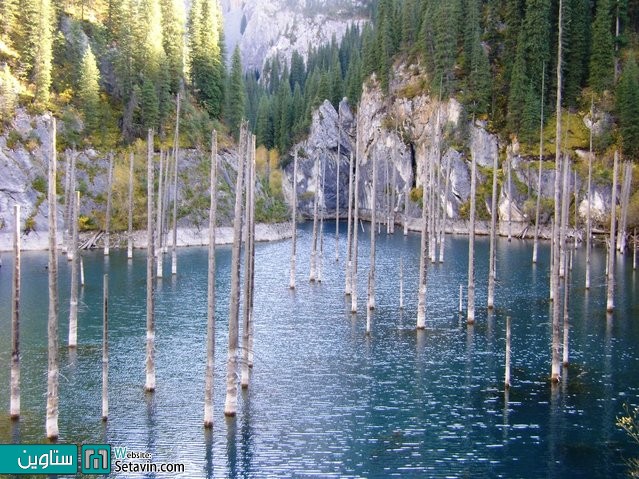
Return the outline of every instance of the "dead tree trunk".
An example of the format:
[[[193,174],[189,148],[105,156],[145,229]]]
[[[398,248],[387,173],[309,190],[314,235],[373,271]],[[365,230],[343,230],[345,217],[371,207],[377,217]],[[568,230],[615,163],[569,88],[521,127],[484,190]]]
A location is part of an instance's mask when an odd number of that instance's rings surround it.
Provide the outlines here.
[[[421,330],[425,329],[425,319],[426,285],[427,263],[426,263],[428,252],[428,226],[427,203],[427,189],[426,180],[427,176],[426,171],[427,168],[425,160],[422,170],[422,207],[421,230],[420,253],[419,275],[418,294],[417,329]]]
[[[505,361],[505,379],[504,384],[506,389],[509,389],[511,385],[511,317],[507,315],[506,320],[506,338]]]
[[[49,152],[48,179],[49,234],[48,276],[49,288],[48,325],[48,367],[46,421],[46,434],[48,439],[55,440],[59,436],[58,423],[58,413],[59,397],[58,393],[59,381],[58,346],[58,281],[57,232],[57,212],[56,207],[57,203],[56,186],[57,161],[56,154],[56,121],[54,117],[50,117],[50,125],[51,147]]]
[[[108,419],[108,411],[109,407],[108,402],[108,364],[109,360],[108,337],[108,274],[104,274],[103,279],[103,325],[102,348],[102,420],[105,421]]]
[[[204,427],[209,428],[213,427],[213,397],[215,354],[215,309],[216,299],[215,292],[216,260],[215,256],[216,244],[217,202],[217,134],[215,130],[212,132],[211,145],[210,191],[209,230],[208,263],[208,293],[207,316],[207,353],[205,375],[204,423]]]
[[[404,257],[400,258],[400,264],[399,285],[399,305],[400,309],[404,310],[404,277],[403,258]]]
[[[319,237],[320,239],[319,256],[317,264],[317,281],[321,283],[322,281],[323,258],[324,242],[324,221],[326,209],[325,192],[325,183],[326,157],[324,154],[321,161],[322,168],[321,177],[321,196],[320,219]]]
[[[132,260],[133,254],[133,204],[134,200],[133,191],[134,165],[134,154],[131,150],[130,155],[129,185],[128,196],[128,226],[127,249],[127,258]]]
[[[252,197],[251,206],[251,234],[250,232],[251,242],[250,269],[250,284],[249,307],[249,316],[248,367],[252,369],[254,361],[254,294],[255,272],[255,197],[256,173],[256,135],[251,134],[251,157],[252,167],[251,171],[252,175],[251,180],[252,190],[251,195]]]
[[[336,171],[336,187],[335,228],[335,261],[339,263],[339,230],[340,208],[340,173],[341,151],[341,110],[338,106],[338,129],[337,148]]]
[[[315,163],[315,187],[314,204],[312,249],[310,260],[310,267],[309,282],[315,282],[317,278],[317,254],[318,232],[318,213],[320,189],[320,180],[319,178],[320,164],[317,157]]]
[[[569,302],[570,280],[570,269],[566,263],[564,285],[564,293],[563,316],[563,353],[562,358],[564,367],[568,366],[569,362]],[[570,258],[572,261],[572,251],[570,254]]]
[[[234,218],[234,236],[232,250],[231,273],[231,286],[229,316],[229,333],[227,367],[226,395],[224,412],[225,416],[235,416],[237,409],[237,383],[239,328],[240,272],[240,257],[242,222],[242,194],[244,187],[244,169],[247,153],[248,135],[247,126],[243,122],[240,134],[240,154],[238,160],[238,165],[235,195]]]
[[[67,229],[66,233],[66,237],[62,240],[67,242],[65,246],[68,261],[73,261],[73,255],[78,253],[77,248],[71,251],[70,250],[70,246],[72,231],[68,228],[72,228],[71,219],[73,212],[75,197],[76,173],[76,155],[75,153],[71,155],[70,165],[69,192],[69,200],[67,200],[67,205],[65,205],[66,214],[65,225]]]
[[[161,249],[162,223],[163,176],[164,160],[164,151],[160,149],[160,161],[158,173],[159,174],[157,199],[156,214],[155,243],[155,255],[157,264],[156,265],[156,278],[162,278],[163,274],[163,257]]]
[[[68,345],[71,349],[77,347],[77,331],[78,309],[78,261],[79,257],[78,244],[78,217],[80,205],[80,192],[76,191],[74,195],[75,198],[71,216],[73,222],[72,229],[71,243],[69,249],[73,254],[73,258],[71,266],[71,286],[70,297],[69,320]]]
[[[541,189],[542,171],[543,149],[544,106],[545,78],[545,62],[542,68],[542,89],[540,105],[541,118],[540,121],[540,132],[539,155],[538,173],[537,192],[535,215],[535,228],[533,248],[533,256],[532,260],[533,264],[537,264],[538,252],[540,211],[542,191]]]
[[[21,274],[21,248],[20,225],[20,205],[16,204],[14,207],[14,216],[15,220],[13,240],[14,256],[14,266],[12,288],[12,309],[11,313],[12,321],[12,343],[11,366],[11,378],[10,382],[11,386],[10,399],[10,415],[12,419],[17,419],[20,415],[20,323],[20,296]]]
[[[171,263],[172,275],[177,275],[177,209],[178,193],[177,182],[178,172],[179,150],[179,130],[180,108],[180,96],[178,92],[176,100],[177,104],[176,117],[176,123],[174,139],[174,167],[173,178],[174,182],[173,187],[173,227],[172,250],[172,256]]]
[[[395,189],[396,181],[397,169],[392,165],[392,173],[390,197],[390,209],[389,213],[390,217],[390,234],[394,234],[395,228],[395,222],[396,212],[395,208],[396,200],[396,187]]]
[[[591,252],[592,223],[591,218],[591,209],[592,195],[591,191],[592,185],[592,171],[593,149],[594,110],[593,105],[594,101],[591,101],[590,117],[591,121],[589,146],[588,165],[588,182],[587,186],[588,190],[587,194],[586,231],[586,261],[585,284],[586,291],[590,289],[590,274]]]
[[[511,242],[512,236],[512,185],[511,180],[512,182],[511,173],[511,161],[506,161],[507,171],[508,195],[508,242]]]
[[[562,130],[561,120],[562,86],[563,10],[563,0],[559,0],[558,29],[557,64],[556,122],[555,161],[555,174],[554,215],[553,250],[553,260],[551,276],[553,301],[552,312],[552,338],[551,381],[555,383],[560,381],[560,301],[557,293],[559,289],[559,274],[560,258],[559,233],[557,223],[560,218],[560,175],[561,147],[560,142]]]
[[[372,310],[375,309],[375,264],[376,242],[376,237],[375,228],[371,226],[370,251],[368,283],[367,319],[366,326],[366,332],[369,336],[371,332],[371,320]],[[375,225],[377,209],[377,162],[374,154],[370,156],[370,158],[373,164],[372,195],[371,206],[372,210],[371,215],[371,225]]]
[[[560,264],[560,277],[563,278],[566,270],[567,254],[567,233],[569,218],[570,190],[570,160],[566,154],[563,161],[563,183],[561,199],[561,213],[560,236],[560,247],[561,251]]]
[[[616,213],[616,209],[618,166],[618,153],[616,150],[614,156],[613,179],[611,205],[611,220],[609,246],[609,248],[607,282],[607,311],[610,312],[614,311],[614,291],[615,281],[614,276],[615,254]]]
[[[155,351],[155,333],[154,310],[154,219],[153,215],[154,211],[154,171],[153,158],[154,154],[153,143],[153,131],[149,128],[147,142],[147,282],[147,290],[146,297],[147,301],[146,324],[146,356],[145,363],[146,371],[145,390],[151,392],[155,390],[156,384],[156,379],[154,355]]]
[[[353,230],[352,226],[353,200],[353,155],[351,151],[349,159],[349,175],[348,198],[347,232],[346,264],[345,275],[345,295],[348,296],[351,294],[351,279],[352,257],[352,236]],[[357,229],[357,225],[355,225],[355,229]]]
[[[252,228],[253,219],[252,216],[252,208],[254,189],[252,182],[254,165],[253,164],[254,156],[252,153],[251,141],[247,153],[246,176],[245,213],[245,225],[244,230],[245,234],[244,281],[244,292],[243,326],[242,349],[241,376],[241,388],[246,389],[249,385],[249,355],[250,347],[249,343],[251,323],[251,297],[252,271],[251,260],[253,247]]]
[[[357,296],[358,280],[357,276],[358,262],[358,243],[359,209],[359,177],[360,149],[359,134],[356,132],[356,147],[355,166],[354,189],[354,210],[353,214],[354,218],[353,227],[352,264],[351,275],[351,313],[356,313],[357,309],[358,295]],[[372,223],[371,228],[375,227]]]
[[[113,180],[114,158],[114,154],[110,152],[109,157],[107,193],[107,203],[105,223],[104,251],[104,255],[108,256],[110,252],[110,223],[111,219],[112,199]]]
[[[476,197],[476,161],[474,153],[471,160],[471,180],[470,203],[469,247],[468,281],[467,304],[467,324],[474,324],[475,320],[475,289],[474,264],[475,223]]]
[[[448,205],[449,185],[451,158],[450,154],[447,159],[446,166],[446,175],[445,184],[444,199],[442,205],[442,218],[440,228],[440,242],[439,259],[439,263],[444,263],[445,243],[445,239],[446,227],[448,215]]]
[[[298,152],[295,150],[294,156],[293,179],[292,181],[293,185],[293,196],[292,200],[293,204],[292,219],[292,245],[290,265],[290,272],[289,289],[295,289],[296,285],[296,255],[297,233],[297,174]]]
[[[625,162],[624,165],[623,182],[621,192],[621,201],[620,222],[617,237],[617,241],[618,251],[624,254],[626,249],[626,233],[628,209],[631,191],[632,173],[632,164],[629,162]]]
[[[403,232],[404,236],[408,236],[408,206],[410,195],[409,189],[410,190],[408,183],[407,183],[405,187],[404,213],[403,224]]]
[[[496,236],[497,214],[497,178],[498,158],[496,154],[493,159],[492,197],[491,202],[491,223],[490,236],[489,259],[488,295],[487,306],[489,310],[494,308],[495,291],[496,269]],[[536,262],[536,254],[533,254],[533,262]]]

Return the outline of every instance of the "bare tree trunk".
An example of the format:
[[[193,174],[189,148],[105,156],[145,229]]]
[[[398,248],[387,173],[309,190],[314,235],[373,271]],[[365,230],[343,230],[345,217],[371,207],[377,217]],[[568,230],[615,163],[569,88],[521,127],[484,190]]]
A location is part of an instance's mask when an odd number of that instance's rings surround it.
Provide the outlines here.
[[[392,172],[391,187],[390,196],[391,196],[389,213],[390,217],[390,234],[394,234],[395,228],[395,224],[396,212],[395,208],[396,200],[396,182],[397,168],[394,166],[392,166]]]
[[[586,241],[586,261],[585,284],[586,291],[590,289],[590,274],[591,252],[592,223],[591,218],[591,209],[592,195],[591,191],[592,185],[592,170],[593,148],[594,110],[594,101],[592,99],[590,113],[591,121],[589,147],[588,164],[587,206]]]
[[[511,180],[512,182],[511,173],[511,161],[507,161],[506,166],[507,164],[507,172],[508,194],[508,242],[511,242],[512,236],[512,185]]]
[[[354,220],[353,224],[352,255],[351,253],[352,267],[350,272],[351,278],[351,313],[357,313],[357,307],[358,298],[357,294],[358,280],[357,276],[358,262],[358,242],[359,208],[359,179],[360,147],[359,134],[356,132],[356,148],[355,165],[354,188],[354,199],[353,212]],[[375,227],[372,223],[371,228]],[[359,119],[359,112],[358,114],[358,121]],[[359,127],[357,129],[359,133]]]
[[[475,289],[474,264],[475,223],[476,197],[476,163],[475,154],[472,155],[471,170],[470,212],[469,239],[468,289],[467,297],[467,324],[474,324],[475,320]]]
[[[506,320],[506,338],[505,361],[505,379],[504,384],[506,389],[509,389],[511,385],[511,317],[507,315]]]
[[[249,368],[253,368],[254,360],[254,294],[255,272],[255,196],[256,172],[256,135],[251,134],[251,157],[252,167],[251,171],[252,175],[251,180],[252,193],[251,191],[252,200],[250,205],[251,209],[251,231],[250,235],[251,241],[250,270],[250,284],[249,307],[249,333],[248,364]]]
[[[156,214],[155,243],[156,271],[156,278],[163,278],[163,257],[161,249],[162,225],[162,220],[163,180],[164,158],[164,151],[160,149],[160,161],[158,173],[159,173],[157,199]]]
[[[85,278],[84,271],[83,260],[82,255],[79,255],[80,273],[80,286],[83,287],[84,287],[85,283]]]
[[[570,280],[570,268],[566,267],[564,284],[563,325],[563,367],[568,366],[569,362],[569,302]],[[570,254],[570,258],[572,261],[572,251]]]
[[[20,323],[20,296],[21,274],[21,266],[20,205],[16,204],[14,207],[14,214],[15,220],[13,240],[14,254],[14,267],[12,287],[12,309],[11,313],[12,321],[12,343],[11,366],[11,372],[10,415],[12,419],[17,419],[20,415]]]
[[[440,228],[440,241],[439,260],[440,264],[444,262],[445,245],[445,239],[446,227],[448,215],[448,206],[449,184],[451,159],[450,154],[447,159],[444,199],[442,207],[442,218]]]
[[[463,287],[461,283],[459,286],[459,302],[458,311],[459,313],[463,313]]]
[[[543,148],[543,138],[544,116],[544,103],[545,81],[545,62],[542,68],[542,92],[540,104],[541,119],[540,120],[540,132],[539,155],[538,173],[537,194],[535,216],[535,228],[533,248],[533,255],[532,262],[536,265],[538,256],[539,229],[540,213],[540,207],[542,192],[541,188],[542,172]]]
[[[577,172],[575,169],[574,174],[574,206],[575,204],[574,213],[574,219],[573,238],[574,242],[573,246],[575,250],[578,246],[578,237],[577,233],[578,229],[578,199],[577,176]],[[572,271],[572,261],[570,268]]]
[[[48,267],[49,295],[48,318],[48,367],[46,421],[46,434],[48,439],[53,440],[59,436],[58,424],[58,412],[59,398],[58,394],[59,380],[58,346],[58,273],[57,238],[57,212],[56,207],[57,203],[56,186],[57,161],[56,152],[56,119],[51,116],[50,121],[51,148],[49,152],[48,179],[49,232],[49,250]]]
[[[404,310],[404,276],[403,257],[400,257],[400,264],[399,285],[399,305],[400,309]]]
[[[404,236],[408,236],[408,204],[410,196],[409,190],[410,190],[409,186],[410,185],[406,184],[404,207],[403,229],[403,232]]]
[[[154,303],[154,221],[153,215],[154,209],[153,197],[154,195],[154,169],[153,158],[154,154],[153,137],[153,131],[149,128],[147,142],[147,283],[146,346],[146,357],[145,361],[146,371],[145,390],[151,392],[155,390],[156,384],[155,361],[154,362],[155,344]]]
[[[325,194],[325,184],[326,156],[324,155],[321,161],[322,168],[321,177],[321,201],[320,218],[319,239],[320,237],[319,257],[317,263],[317,281],[321,283],[322,281],[323,258],[324,242],[324,221],[326,209]]]
[[[67,159],[65,167],[64,204],[63,221],[64,225],[62,251],[63,254],[67,254],[68,250],[69,237],[71,233],[70,230],[71,205],[74,200],[69,198],[70,194],[71,166],[71,154],[66,154]]]
[[[315,282],[317,278],[317,254],[318,232],[318,210],[319,206],[320,184],[319,176],[320,164],[316,157],[315,166],[315,184],[314,205],[312,249],[310,260],[310,267],[309,282]]]
[[[570,160],[566,154],[563,161],[563,169],[562,173],[563,177],[563,182],[561,198],[561,211],[560,234],[560,277],[563,278],[566,270],[567,252],[566,254],[567,246],[568,209],[570,198]]]
[[[71,222],[71,217],[73,213],[75,193],[76,177],[76,155],[75,153],[71,155],[70,166],[69,191],[69,197],[74,199],[67,200],[67,205],[65,205],[67,217],[65,220],[65,227],[67,228],[72,227]],[[78,253],[77,248],[69,252],[71,239],[72,231],[66,231],[66,252],[68,261],[73,261],[73,255]],[[62,241],[65,241],[64,237]]]
[[[340,207],[340,173],[341,151],[341,112],[338,106],[338,137],[337,141],[336,178],[336,202],[335,235],[335,261],[339,263],[339,229]]]
[[[78,261],[79,257],[78,244],[78,216],[80,205],[80,191],[75,191],[75,198],[71,216],[73,221],[71,242],[69,250],[73,252],[73,258],[71,266],[71,286],[70,297],[69,320],[68,345],[71,349],[77,347],[77,331],[78,309]],[[71,187],[75,189],[75,184]]]
[[[134,165],[134,154],[131,150],[130,155],[129,187],[128,200],[128,226],[127,249],[127,258],[132,260],[133,256],[133,204],[134,200],[133,191]]]
[[[375,264],[376,242],[376,237],[375,228],[371,226],[370,249],[368,283],[367,319],[366,326],[366,332],[369,336],[371,332],[371,320],[372,310],[376,307],[375,298]],[[372,195],[371,206],[372,210],[371,215],[371,225],[375,225],[376,219],[377,201],[377,162],[374,154],[370,156],[370,158],[373,164]]]
[[[173,178],[174,182],[173,187],[173,227],[172,250],[172,257],[171,261],[172,275],[177,275],[177,208],[178,194],[177,181],[178,173],[179,151],[179,130],[180,108],[180,96],[178,92],[176,100],[177,104],[176,117],[176,123],[174,139],[174,167]]]
[[[624,165],[623,182],[621,192],[621,201],[620,222],[617,237],[617,241],[618,251],[625,255],[626,245],[626,238],[627,216],[631,190],[632,174],[632,164],[629,162],[625,162]]]
[[[613,178],[611,206],[611,221],[610,232],[609,249],[607,282],[607,311],[610,312],[614,311],[614,289],[615,283],[614,274],[615,252],[616,213],[617,184],[618,170],[618,151],[615,151],[614,157]]]
[[[205,373],[204,425],[204,427],[209,428],[213,427],[213,395],[215,360],[215,309],[216,299],[215,292],[216,260],[215,256],[216,246],[217,202],[217,132],[213,129],[211,140],[210,192],[209,229],[208,264],[208,293],[207,316],[207,353]]]
[[[296,285],[296,254],[297,232],[297,175],[298,153],[296,150],[294,156],[293,181],[293,193],[292,232],[292,247],[290,265],[290,272],[289,289],[295,289]]]
[[[103,279],[103,317],[102,356],[102,420],[105,421],[108,419],[108,411],[109,407],[108,402],[108,364],[109,360],[108,339],[108,274],[104,274]]]
[[[559,238],[559,234],[557,222],[560,218],[560,176],[561,146],[560,142],[562,130],[561,119],[562,89],[562,67],[563,27],[563,0],[559,0],[558,26],[557,77],[556,111],[555,162],[556,166],[555,171],[554,220],[555,225],[553,235],[553,261],[551,277],[553,295],[557,296],[553,302],[552,329],[552,340],[551,381],[555,383],[560,381],[560,301],[558,296],[559,284],[560,251]]]
[[[171,176],[171,170],[170,168],[172,164],[170,151],[167,151],[165,163],[163,195],[162,204],[162,212],[160,229],[161,245],[161,253],[166,254],[167,250],[168,230],[167,232],[168,210],[169,195]]]
[[[249,343],[251,323],[251,295],[252,271],[251,260],[253,247],[252,228],[253,219],[251,215],[252,214],[253,192],[254,190],[252,182],[254,170],[252,149],[250,145],[247,152],[246,177],[246,188],[245,225],[244,231],[245,233],[244,282],[244,292],[243,328],[242,347],[241,378],[241,388],[246,389],[249,385],[249,355],[250,347]]]
[[[422,170],[422,207],[421,230],[420,253],[418,296],[417,329],[421,330],[425,329],[425,319],[426,313],[425,309],[426,295],[427,265],[426,261],[428,253],[428,227],[427,204],[427,188],[426,181],[427,177],[426,170],[426,161]]]
[[[491,223],[490,236],[489,259],[488,295],[487,306],[489,310],[494,308],[495,291],[496,269],[496,235],[497,213],[497,178],[498,158],[496,155],[493,160],[492,196],[491,201]],[[536,254],[533,254],[534,262],[536,262]],[[535,247],[536,245],[537,237],[535,237]]]
[[[347,233],[347,248],[346,252],[347,256],[346,260],[345,279],[345,295],[348,296],[351,294],[351,279],[352,257],[352,230],[353,196],[353,155],[351,151],[349,159],[349,176],[348,199]],[[355,229],[357,229],[357,225],[355,225]]]
[[[633,237],[633,271],[637,269],[637,241],[638,237],[637,236],[636,227],[634,228]]]
[[[554,299],[554,279],[553,274],[554,268],[553,270],[554,260],[554,252],[555,248],[554,241],[555,227],[554,218],[551,218],[551,241],[550,264],[550,271],[549,294],[549,300],[552,302]]]
[[[239,326],[240,274],[240,257],[242,222],[242,194],[244,187],[244,166],[248,150],[248,135],[247,126],[243,122],[240,134],[240,147],[235,194],[234,219],[234,236],[232,249],[230,306],[229,311],[229,334],[227,368],[227,382],[224,415],[229,416],[235,416],[237,409],[237,382]]]
[[[110,252],[110,223],[111,219],[112,199],[113,180],[114,158],[114,154],[110,152],[109,157],[107,193],[107,203],[105,223],[104,251],[104,255],[108,256]]]

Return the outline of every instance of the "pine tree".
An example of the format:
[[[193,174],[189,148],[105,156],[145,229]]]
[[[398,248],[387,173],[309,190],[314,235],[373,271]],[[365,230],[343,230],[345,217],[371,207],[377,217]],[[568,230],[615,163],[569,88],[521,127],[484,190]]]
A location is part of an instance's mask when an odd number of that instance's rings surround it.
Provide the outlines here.
[[[590,21],[590,9],[589,0],[569,0],[566,10],[567,17],[565,39],[566,39],[565,74],[564,101],[567,106],[573,107],[577,106],[578,97],[585,82],[588,64],[589,53]]]
[[[245,89],[242,74],[242,67],[239,46],[238,44],[234,50],[231,62],[231,70],[229,80],[228,99],[228,107],[227,116],[231,132],[237,140],[239,133],[240,125],[245,116]]]
[[[270,103],[267,95],[263,95],[260,100],[257,113],[256,126],[256,140],[257,144],[262,145],[269,149],[273,147],[273,138],[272,123],[270,115]]]
[[[304,59],[300,53],[295,49],[292,54],[291,61],[291,67],[289,79],[289,84],[292,90],[295,88],[295,84],[298,83],[302,89],[305,83],[306,69]]]
[[[157,130],[159,117],[159,106],[158,95],[153,81],[149,78],[144,78],[140,91],[140,117],[142,130],[149,129]]]
[[[639,68],[633,55],[630,55],[624,67],[617,86],[616,103],[617,112],[619,119],[619,129],[622,145],[623,155],[635,158],[639,155]]]
[[[466,90],[464,94],[465,103],[470,114],[480,115],[488,112],[490,104],[491,84],[490,67],[487,56],[481,43],[480,10],[479,0],[466,0],[464,33],[463,64],[466,76]]]
[[[35,88],[34,102],[39,107],[45,107],[49,99],[51,80],[53,41],[53,33],[54,11],[50,0],[24,0],[19,4],[20,8],[18,16],[19,31],[16,35],[16,48],[20,56],[20,67],[18,72],[24,78],[32,82]]]
[[[100,75],[93,52],[90,45],[88,45],[82,58],[80,77],[78,88],[77,101],[78,105],[83,113],[86,130],[90,133],[94,133],[97,129],[99,125],[99,105],[100,101],[99,92],[99,83]]]
[[[177,93],[184,75],[184,35],[185,31],[184,18],[184,3],[180,0],[160,0],[162,18],[163,48],[166,55],[166,68],[169,80],[170,93],[173,94]]]
[[[590,69],[589,84],[591,88],[600,93],[611,88],[614,82],[614,38],[612,32],[612,21],[610,0],[598,0],[595,18],[592,27],[592,45],[590,61]]]

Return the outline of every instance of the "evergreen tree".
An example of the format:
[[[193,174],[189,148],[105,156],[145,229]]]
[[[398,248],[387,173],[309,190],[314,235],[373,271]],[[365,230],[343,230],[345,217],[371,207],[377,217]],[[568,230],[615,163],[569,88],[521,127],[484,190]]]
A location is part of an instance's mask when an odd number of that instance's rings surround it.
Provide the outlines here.
[[[17,36],[18,30],[19,6],[19,0],[0,0],[0,18],[4,19],[0,23],[0,42],[3,42],[7,47],[12,48],[14,47],[14,42]]]
[[[149,78],[144,78],[140,91],[140,115],[141,129],[142,131],[147,130],[150,128],[157,130],[159,117],[159,104],[158,95],[153,81]]]
[[[77,103],[83,114],[85,125],[85,129],[90,133],[96,132],[99,125],[99,105],[100,101],[99,90],[99,81],[100,75],[93,52],[90,45],[88,45],[82,58],[77,97]]]
[[[256,141],[258,145],[263,145],[268,149],[273,148],[273,131],[271,117],[271,109],[269,100],[267,95],[263,95],[260,99],[257,115],[256,124]]]
[[[184,18],[184,3],[180,0],[160,0],[162,19],[163,47],[166,57],[166,66],[169,82],[170,93],[173,94],[177,93],[184,75],[184,35],[185,31]]]
[[[245,117],[245,90],[242,73],[242,67],[239,46],[238,44],[234,50],[231,62],[231,70],[229,78],[228,99],[228,110],[226,115],[229,122],[230,130],[237,140],[239,136],[239,131],[241,122]]]
[[[359,53],[357,50],[352,54],[352,59],[349,65],[346,77],[346,94],[351,104],[356,105],[359,101],[362,88],[362,67]]]
[[[565,81],[565,87],[564,100],[566,105],[572,107],[576,107],[578,98],[586,79],[589,54],[589,47],[588,40],[590,36],[590,9],[589,0],[569,0],[566,11],[567,17],[565,24],[565,73],[564,77]]]
[[[289,84],[292,90],[294,88],[296,83],[298,83],[302,89],[305,83],[306,69],[304,60],[301,54],[299,54],[297,50],[294,50],[292,54],[291,61],[291,67],[289,79]]]
[[[614,38],[612,32],[612,21],[610,0],[599,0],[597,3],[596,15],[592,27],[592,45],[590,61],[590,69],[589,84],[595,91],[600,93],[611,88],[614,82]]]
[[[624,155],[634,158],[636,160],[639,156],[639,68],[633,55],[631,55],[624,66],[617,88],[616,101],[616,107],[619,120],[619,131]]]

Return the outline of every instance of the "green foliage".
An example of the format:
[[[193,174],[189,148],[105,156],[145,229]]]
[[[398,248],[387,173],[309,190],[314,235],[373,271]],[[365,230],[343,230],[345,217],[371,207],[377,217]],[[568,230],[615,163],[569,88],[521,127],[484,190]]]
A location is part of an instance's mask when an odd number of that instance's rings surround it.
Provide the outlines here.
[[[81,66],[78,92],[77,97],[77,103],[83,114],[86,129],[89,134],[96,132],[99,125],[100,114],[99,109],[100,105],[99,88],[99,78],[100,76],[95,57],[93,53],[90,45],[88,45],[82,59]]]
[[[612,33],[612,24],[611,5],[610,0],[598,0],[596,14],[592,29],[592,51],[590,59],[590,68],[589,85],[595,91],[600,93],[612,87],[614,80],[614,39]]]
[[[619,120],[619,133],[623,154],[629,157],[636,158],[639,156],[639,68],[633,55],[630,57],[625,65],[617,87],[616,99],[617,103],[616,107]]]
[[[242,75],[242,68],[239,45],[234,50],[231,62],[231,71],[229,79],[228,98],[228,104],[227,117],[231,133],[237,139],[239,136],[240,123],[245,116],[245,88]]]
[[[255,209],[255,221],[262,223],[274,223],[287,221],[290,217],[290,213],[286,204],[281,199],[265,197],[259,196],[261,197],[256,198]]]
[[[36,191],[42,194],[46,194],[47,192],[47,182],[45,178],[41,176],[37,176],[32,182],[32,188]]]
[[[14,115],[18,102],[20,87],[19,83],[12,73],[10,67],[6,64],[0,66],[0,124],[7,124]]]
[[[639,444],[639,407],[635,407],[631,410],[626,404],[624,414],[616,418],[616,426],[623,430],[631,441],[635,444]],[[631,458],[626,460],[628,468],[628,475],[633,478],[639,477],[639,458]]]

